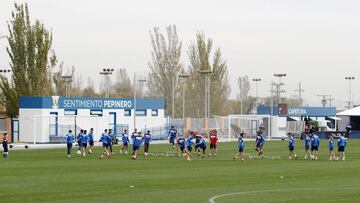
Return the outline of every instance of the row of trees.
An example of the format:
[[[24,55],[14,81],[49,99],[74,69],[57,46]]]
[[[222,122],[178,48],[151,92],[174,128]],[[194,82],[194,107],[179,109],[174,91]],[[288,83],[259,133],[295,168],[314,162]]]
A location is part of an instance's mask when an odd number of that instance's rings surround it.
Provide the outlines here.
[[[149,97],[164,98],[166,107],[166,114],[182,117],[182,89],[186,89],[186,106],[185,110],[186,116],[196,117],[204,115],[204,101],[205,81],[201,71],[211,71],[210,78],[210,98],[211,102],[210,109],[211,115],[226,115],[230,113],[240,113],[240,97],[242,97],[244,113],[249,113],[254,106],[254,99],[248,95],[250,84],[247,77],[239,77],[239,81],[242,80],[245,88],[236,100],[229,100],[230,91],[227,63],[223,58],[221,48],[213,48],[213,40],[209,38],[202,32],[196,33],[196,39],[186,50],[190,65],[186,68],[181,60],[182,52],[182,41],[179,39],[175,24],[167,27],[165,33],[161,33],[158,27],[150,31],[150,41],[152,46],[151,55],[151,60],[148,64],[149,71],[146,84],[141,83],[136,85],[136,94],[140,97]],[[1,97],[0,102],[6,109],[7,113],[11,116],[18,116],[19,96],[46,96],[53,95],[66,96],[65,87],[67,84],[69,96],[101,97],[105,95],[106,89],[101,87],[98,92],[94,86],[93,79],[89,77],[85,80],[76,74],[76,69],[64,70],[64,63],[59,63],[52,47],[53,34],[39,21],[31,22],[27,4],[16,5],[8,25],[9,33],[7,37],[8,43],[7,52],[9,56],[12,73],[11,78],[1,75],[0,80]],[[111,84],[111,97],[132,97],[134,93],[134,82],[130,78],[126,69],[119,69],[115,71],[115,79]],[[72,80],[70,84],[61,76],[72,75]],[[190,75],[186,80],[178,77],[185,74]],[[102,79],[100,86],[105,87],[106,80]],[[174,112],[171,111],[174,104]],[[173,96],[175,101],[173,105]]]

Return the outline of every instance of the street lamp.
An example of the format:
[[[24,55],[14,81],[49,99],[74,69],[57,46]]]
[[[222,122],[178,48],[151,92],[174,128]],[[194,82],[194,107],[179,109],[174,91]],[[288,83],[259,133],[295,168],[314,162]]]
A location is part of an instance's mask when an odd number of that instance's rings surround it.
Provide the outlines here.
[[[136,73],[134,73],[134,82],[133,80],[134,85],[133,83],[134,89],[134,118],[133,122],[134,126],[134,131],[136,128],[136,84],[139,83],[145,83],[146,81],[146,79],[138,79],[137,81],[136,77]]]
[[[106,68],[108,69],[104,68],[100,73],[100,75],[104,75],[106,79],[106,90],[107,88],[106,97],[109,98],[110,96],[110,87],[109,83],[110,77],[108,76],[112,75],[113,71],[114,71],[114,69]]]
[[[262,80],[259,78],[253,78],[255,79],[251,79],[256,83],[256,101],[255,99],[256,109],[258,105],[258,83]]]
[[[72,76],[73,75],[65,75],[60,77],[65,81],[65,96],[68,97],[69,96],[68,93],[68,83],[72,82],[73,81]]]
[[[207,76],[213,72],[210,70],[201,70],[198,72],[205,75],[204,85],[205,93],[205,99],[204,97],[205,103],[204,101],[205,106],[204,109],[205,109],[204,113],[204,117],[207,118],[209,118],[211,114],[210,111],[210,78]]]
[[[356,78],[352,76],[348,76],[344,78],[347,80],[349,80],[349,96],[348,105],[348,109],[350,109],[352,100],[351,91],[351,81],[355,79]]]
[[[281,85],[282,86],[285,84],[281,82],[281,78],[286,76],[286,74],[282,73],[277,73],[279,74],[274,74],[274,76],[279,78],[279,83],[274,85],[276,85],[276,95],[278,98],[278,104],[281,104],[281,93],[285,93],[286,91],[281,89]]]

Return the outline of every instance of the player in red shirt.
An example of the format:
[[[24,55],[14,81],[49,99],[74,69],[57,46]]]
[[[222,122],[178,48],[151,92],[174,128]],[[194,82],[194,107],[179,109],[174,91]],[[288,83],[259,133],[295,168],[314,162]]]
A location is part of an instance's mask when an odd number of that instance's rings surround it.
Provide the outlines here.
[[[208,156],[216,156],[217,148],[217,143],[218,139],[217,134],[217,130],[211,130],[209,131],[210,147],[210,152]]]

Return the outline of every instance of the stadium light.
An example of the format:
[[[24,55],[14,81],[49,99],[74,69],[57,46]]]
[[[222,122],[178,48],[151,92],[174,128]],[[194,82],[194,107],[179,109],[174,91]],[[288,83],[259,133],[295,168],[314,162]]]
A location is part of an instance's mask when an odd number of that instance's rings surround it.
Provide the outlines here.
[[[351,76],[346,76],[345,79],[348,80],[349,80],[349,96],[348,105],[348,109],[352,108],[351,107],[352,98],[351,93],[351,81],[355,79],[355,77]]]
[[[104,75],[106,79],[106,90],[107,88],[106,97],[109,98],[110,96],[110,84],[109,86],[110,75],[112,75],[112,74],[114,70],[115,69],[109,68],[103,68],[101,72],[100,71],[100,75]]]
[[[279,78],[279,83],[277,84],[275,83],[276,88],[275,93],[276,91],[276,95],[278,98],[278,104],[281,104],[281,93],[285,93],[286,91],[281,89],[281,85],[282,86],[285,84],[281,82],[281,78],[284,77],[288,76],[284,73],[276,73],[278,74],[274,74],[274,76]]]
[[[210,106],[210,78],[207,76],[212,73],[212,70],[201,70],[198,72],[205,75],[204,90],[205,88],[205,99],[204,97],[205,103],[204,101],[205,107],[204,116],[205,118],[209,118],[211,114],[210,111],[211,111]]]
[[[183,111],[182,109],[183,113],[183,119],[185,124],[185,91],[186,87],[185,84],[185,80],[189,78],[191,76],[188,74],[182,74],[178,76],[180,79],[184,79],[183,82],[183,93],[182,98],[183,96],[183,103],[182,101],[183,105]],[[185,126],[184,124],[184,128],[185,130]]]
[[[11,69],[0,69],[0,73],[7,73],[11,72]]]
[[[255,79],[251,79],[256,83],[256,101],[255,99],[256,109],[258,105],[258,83],[262,80],[259,78],[253,78]]]
[[[133,122],[134,126],[134,131],[136,128],[136,98],[137,100],[136,95],[136,84],[139,83],[145,83],[146,81],[146,79],[138,79],[136,78],[136,74],[134,71],[134,82],[133,80],[134,85],[133,83],[134,89],[134,99],[133,97],[134,101],[134,118]]]

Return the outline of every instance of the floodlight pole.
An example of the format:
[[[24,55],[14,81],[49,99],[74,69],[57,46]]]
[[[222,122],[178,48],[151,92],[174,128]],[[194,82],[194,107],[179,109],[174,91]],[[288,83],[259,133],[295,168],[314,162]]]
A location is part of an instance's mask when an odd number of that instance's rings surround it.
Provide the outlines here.
[[[204,101],[205,99],[204,105],[205,103],[204,110],[204,116],[205,118],[209,118],[211,114],[210,109],[210,78],[207,76],[213,72],[210,70],[201,70],[198,72],[205,75],[204,82],[205,96]]]
[[[110,84],[109,86],[110,75],[112,75],[112,74],[114,70],[115,69],[110,68],[106,69],[105,67],[100,73],[100,75],[104,75],[106,79],[106,97],[109,98],[110,96]]]
[[[134,99],[133,97],[134,103],[134,113],[133,118],[134,118],[133,122],[134,126],[134,132],[136,128],[136,109],[137,99],[136,95],[137,97],[136,92],[137,92],[136,90],[137,82],[146,82],[146,79],[141,79],[137,80],[136,78],[136,74],[134,71],[134,78],[133,82],[134,90]]]
[[[258,83],[262,80],[259,78],[253,78],[255,79],[251,79],[256,83],[256,93],[255,106],[256,110],[255,111],[257,110],[258,104]]]
[[[348,76],[344,78],[347,80],[349,80],[349,96],[348,105],[348,109],[352,108],[351,107],[352,98],[351,93],[351,81],[355,79],[356,78],[352,76]]]
[[[286,76],[286,74],[282,73],[277,73],[279,74],[274,74],[274,76],[279,78],[279,83],[277,85],[277,89],[276,89],[278,100],[278,104],[281,104],[281,93],[286,91],[284,90],[283,89],[282,91],[281,86],[284,85],[281,81],[281,78]]]
[[[180,79],[184,79],[183,82],[183,90],[182,95],[183,93],[182,98],[183,96],[182,100],[183,99],[182,106],[183,110],[182,108],[183,113],[182,111],[183,114],[182,116],[183,118],[183,135],[185,132],[185,92],[186,86],[185,82],[187,78],[188,80],[189,76],[188,74],[183,74],[178,76]]]

